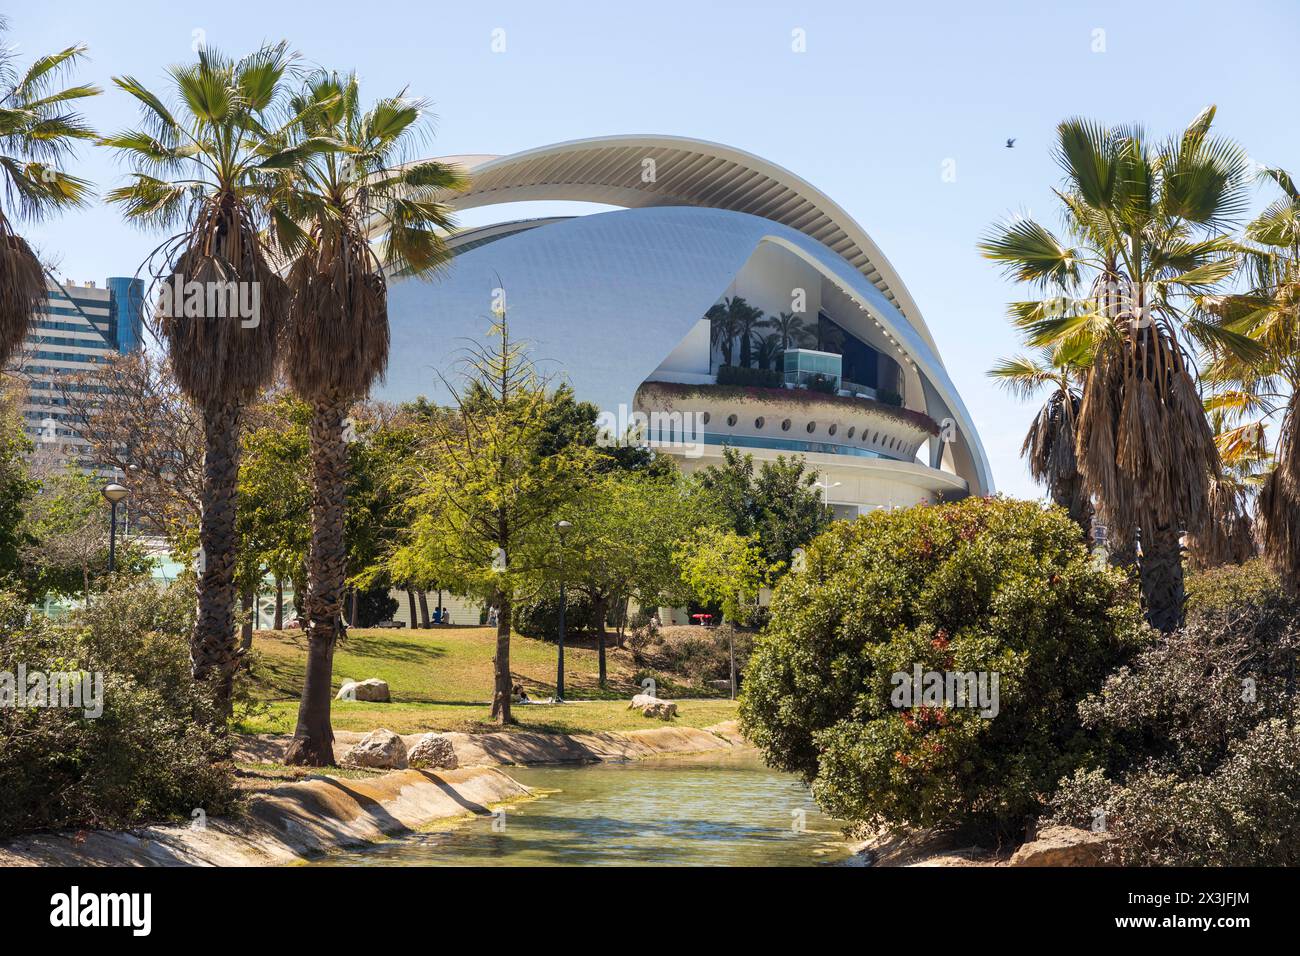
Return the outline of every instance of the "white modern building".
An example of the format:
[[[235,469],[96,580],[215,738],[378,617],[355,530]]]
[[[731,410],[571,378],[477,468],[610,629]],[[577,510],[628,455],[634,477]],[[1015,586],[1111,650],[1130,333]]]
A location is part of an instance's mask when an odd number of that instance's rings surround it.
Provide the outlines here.
[[[390,288],[391,358],[386,383],[375,394],[384,400],[441,399],[435,371],[447,368],[459,341],[482,340],[502,295],[514,338],[529,341],[535,362],[569,380],[579,398],[596,404],[609,422],[644,424],[641,433],[676,454],[687,471],[718,461],[729,444],[761,460],[799,453],[819,472],[826,499],[841,516],[993,492],[993,477],[974,425],[939,356],[937,345],[901,279],[862,227],[831,199],[792,173],[752,155],[713,143],[667,136],[616,136],[557,144],[510,155],[445,157],[467,171],[469,188],[447,199],[457,209],[539,200],[597,203],[621,208],[589,215],[506,221],[461,231],[451,239],[456,258],[446,274],[432,280],[395,280]],[[734,372],[743,350],[724,347],[705,313],[737,296],[769,317],[794,313],[810,334],[787,351],[745,349],[752,366],[766,364],[769,371]]]

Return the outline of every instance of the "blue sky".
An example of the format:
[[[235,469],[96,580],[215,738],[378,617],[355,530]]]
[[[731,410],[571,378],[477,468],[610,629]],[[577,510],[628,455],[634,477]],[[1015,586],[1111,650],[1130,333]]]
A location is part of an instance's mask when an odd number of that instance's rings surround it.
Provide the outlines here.
[[[13,42],[28,56],[84,40],[92,50],[83,78],[109,88],[111,75],[129,73],[160,90],[164,65],[190,58],[195,37],[234,54],[286,37],[308,62],[359,72],[369,97],[403,88],[435,100],[438,124],[430,154],[503,153],[573,138],[621,133],[661,133],[705,138],[747,150],[792,170],[829,194],[863,225],[896,267],[920,306],[983,437],[1000,491],[1037,496],[1017,453],[1032,410],[1001,393],[984,374],[998,358],[1018,350],[1003,311],[1014,290],[974,249],[987,225],[1013,212],[1031,212],[1056,224],[1051,189],[1060,178],[1049,151],[1056,122],[1077,113],[1114,123],[1140,121],[1160,135],[1180,129],[1207,103],[1218,104],[1218,131],[1241,140],[1255,161],[1300,171],[1300,129],[1290,105],[1300,89],[1300,6],[1295,0],[1155,3],[1123,2],[737,2],[661,0],[652,4],[539,2],[453,4],[392,1],[372,6],[317,0],[311,4],[142,2],[123,9],[93,0],[63,0],[10,12]],[[112,211],[101,207],[24,229],[61,274],[81,281],[134,272],[158,239],[125,227]],[[135,110],[126,94],[111,92],[90,102],[87,111],[95,127],[113,131],[135,121]],[[97,150],[83,155],[77,171],[101,184],[116,184],[122,171]],[[791,50],[795,29],[805,31],[806,53]],[[955,160],[955,182],[941,176],[945,160]],[[496,30],[504,31],[505,52],[491,50]]]

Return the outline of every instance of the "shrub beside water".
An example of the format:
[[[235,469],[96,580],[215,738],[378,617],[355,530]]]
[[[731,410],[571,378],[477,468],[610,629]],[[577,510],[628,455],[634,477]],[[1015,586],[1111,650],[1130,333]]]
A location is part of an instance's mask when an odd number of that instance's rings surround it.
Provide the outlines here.
[[[1055,822],[1093,827],[1100,819],[1114,838],[1114,853],[1121,862],[1142,864],[1217,865],[1300,865],[1300,736],[1296,730],[1296,656],[1300,648],[1300,602],[1261,561],[1203,572],[1190,578],[1187,622],[1183,630],[1165,638],[1112,675],[1100,690],[1080,704],[1080,715],[1097,742],[1093,766],[1064,780],[1053,801]]]
[[[91,607],[62,622],[28,618],[27,608],[13,595],[0,593],[0,671],[16,675],[21,664],[27,671],[103,673],[103,713],[95,719],[69,707],[0,708],[0,835],[62,827],[123,827],[170,818],[189,818],[195,808],[212,815],[229,811],[234,802],[227,741],[210,729],[214,714],[208,697],[190,678],[187,639],[193,608],[192,593],[176,587],[165,593],[146,583],[96,596]]]
[[[1057,780],[1083,765],[1091,749],[1076,706],[1115,665],[1148,640],[1131,583],[1123,574],[1092,561],[1077,526],[1062,511],[1016,500],[970,498],[958,503],[874,514],[830,528],[807,549],[805,571],[786,575],[774,594],[770,624],[759,637],[747,669],[741,705],[742,726],[772,765],[804,775],[823,809],[848,821],[898,825],[975,824],[987,830],[1016,833],[1038,812]],[[890,703],[895,672],[911,673],[915,664],[925,671],[997,672],[999,712],[990,720],[971,708],[895,707]]]

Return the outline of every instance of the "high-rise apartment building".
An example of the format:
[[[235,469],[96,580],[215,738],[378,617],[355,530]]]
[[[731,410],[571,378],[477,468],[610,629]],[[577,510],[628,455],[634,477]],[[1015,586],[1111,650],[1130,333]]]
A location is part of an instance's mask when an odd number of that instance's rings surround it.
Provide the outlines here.
[[[20,407],[25,430],[35,444],[35,455],[45,463],[57,465],[72,463],[89,468],[95,464],[87,459],[88,449],[77,431],[75,417],[68,409],[69,396],[82,388],[77,379],[112,357],[140,348],[144,289],[142,279],[113,276],[103,288],[91,281],[78,286],[70,280],[63,284],[47,283],[46,295],[19,354],[13,360],[10,372],[16,376],[24,391]]]

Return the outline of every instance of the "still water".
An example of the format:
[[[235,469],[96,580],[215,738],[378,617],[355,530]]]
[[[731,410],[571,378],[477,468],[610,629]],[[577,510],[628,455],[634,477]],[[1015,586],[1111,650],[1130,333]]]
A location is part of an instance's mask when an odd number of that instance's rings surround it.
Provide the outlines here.
[[[818,812],[806,789],[797,778],[770,770],[753,756],[674,758],[572,767],[504,768],[511,776],[544,796],[504,807],[504,815],[474,817],[439,830],[415,834],[364,850],[333,855],[312,865],[410,866],[705,865],[807,866],[844,861],[850,854],[836,822]]]

